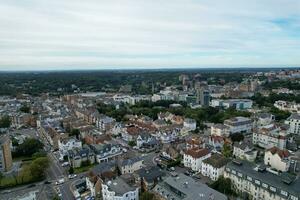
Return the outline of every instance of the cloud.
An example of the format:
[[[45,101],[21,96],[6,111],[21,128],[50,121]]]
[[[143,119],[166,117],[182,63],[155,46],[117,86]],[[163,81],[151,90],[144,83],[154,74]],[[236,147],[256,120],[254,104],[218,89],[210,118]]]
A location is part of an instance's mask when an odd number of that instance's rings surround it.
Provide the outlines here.
[[[30,0],[24,1],[12,0],[8,1],[0,0],[0,70],[57,69],[75,69],[132,68],[191,67],[226,66],[295,66],[300,64],[300,0],[226,0],[222,1],[212,0],[158,0],[154,1],[138,0],[91,0],[87,1],[77,0]]]

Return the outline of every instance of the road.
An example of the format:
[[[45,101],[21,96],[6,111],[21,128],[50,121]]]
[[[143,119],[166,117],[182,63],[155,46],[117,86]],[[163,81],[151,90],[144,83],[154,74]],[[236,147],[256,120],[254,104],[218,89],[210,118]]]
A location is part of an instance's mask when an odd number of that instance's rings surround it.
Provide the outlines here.
[[[45,136],[38,131],[39,137],[39,139],[43,142],[45,150],[48,152],[48,157],[50,160],[50,165],[46,173],[47,179],[47,180],[51,182],[52,184],[53,189],[56,187],[59,187],[60,191],[62,195],[61,199],[66,200],[73,200],[75,199],[72,192],[70,188],[71,184],[73,181],[68,179],[68,174],[65,168],[62,167],[61,164],[58,159],[54,152],[52,152],[52,148],[49,142]],[[62,178],[66,179],[64,183],[58,186],[56,186],[55,183],[58,179]]]

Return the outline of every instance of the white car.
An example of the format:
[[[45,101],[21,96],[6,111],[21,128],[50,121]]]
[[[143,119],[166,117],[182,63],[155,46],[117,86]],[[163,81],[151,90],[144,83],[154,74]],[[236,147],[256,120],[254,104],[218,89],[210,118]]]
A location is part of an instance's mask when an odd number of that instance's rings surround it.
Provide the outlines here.
[[[67,177],[70,179],[76,178],[78,176],[75,174],[71,174]]]
[[[69,165],[69,163],[67,162],[65,162],[60,166],[65,167]]]
[[[63,179],[65,178],[61,178],[60,180],[59,178],[57,182],[56,180],[56,185],[58,185],[63,184],[65,180]]]

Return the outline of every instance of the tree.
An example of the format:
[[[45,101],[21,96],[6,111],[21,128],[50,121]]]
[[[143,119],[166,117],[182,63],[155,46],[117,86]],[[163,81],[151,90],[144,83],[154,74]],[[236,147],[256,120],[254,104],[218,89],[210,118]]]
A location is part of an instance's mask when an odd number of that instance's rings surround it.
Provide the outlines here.
[[[140,197],[140,200],[155,200],[155,195],[152,193],[145,191],[147,192],[143,192]]]
[[[25,105],[23,105],[20,109],[20,111],[25,113],[29,113],[31,108],[29,106]]]
[[[73,174],[74,172],[74,170],[72,166],[70,166],[69,171],[68,169],[69,174]]]
[[[49,159],[46,157],[40,157],[33,161],[30,165],[30,171],[33,178],[33,180],[39,180],[45,177],[45,172],[49,165]]]
[[[232,150],[231,145],[227,144],[226,142],[223,146],[222,150],[222,154],[226,157],[231,157],[232,155]]]
[[[11,124],[11,120],[9,116],[8,115],[4,115],[6,116],[1,117],[0,122],[0,128],[9,128]]]
[[[234,133],[236,134],[232,134],[230,137],[233,143],[234,142],[239,142],[244,140],[244,135],[241,133]]]
[[[136,146],[136,142],[134,141],[130,141],[129,140],[128,145],[132,147],[135,146]]]
[[[44,146],[42,142],[37,139],[33,138],[26,138],[22,144],[18,145],[15,152],[13,152],[13,157],[27,156],[31,156],[35,153],[40,151],[43,147]]]
[[[210,185],[212,188],[224,194],[229,195],[236,195],[235,191],[232,188],[232,183],[230,179],[229,178],[225,178],[222,176],[220,177],[219,178],[219,179]]]
[[[47,153],[43,151],[39,151],[41,152],[37,152],[32,155],[32,159],[34,160],[41,157],[46,157],[47,155]]]
[[[78,129],[72,129],[70,135],[71,136],[76,136],[77,139],[79,139],[80,134],[80,130]]]

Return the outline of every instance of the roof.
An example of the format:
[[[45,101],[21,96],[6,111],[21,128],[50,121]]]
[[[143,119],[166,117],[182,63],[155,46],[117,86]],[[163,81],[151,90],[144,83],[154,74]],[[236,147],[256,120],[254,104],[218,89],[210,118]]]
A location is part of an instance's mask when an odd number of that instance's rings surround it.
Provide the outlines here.
[[[240,149],[244,150],[248,147],[250,149],[251,149],[253,148],[253,144],[249,142],[248,143],[246,142],[235,142],[234,145],[234,147],[236,147]]]
[[[229,161],[228,159],[221,155],[217,153],[215,154],[214,154],[210,157],[204,160],[203,162],[212,166],[215,168],[220,168],[226,165]]]
[[[242,164],[236,164],[233,162],[228,163],[226,167],[237,172],[236,174],[240,173],[244,175],[245,176],[249,176],[256,180],[259,180],[264,183],[268,185],[276,188],[278,193],[280,193],[280,190],[288,191],[287,192],[299,197],[300,191],[300,180],[299,178],[289,184],[284,183],[283,176],[279,176],[266,171],[257,171],[253,169],[257,166],[255,164],[244,160],[242,161],[238,161]]]
[[[194,158],[200,158],[209,154],[210,152],[208,149],[204,148],[200,149],[202,148],[191,148],[193,149],[189,149],[184,153],[191,156]]]
[[[280,157],[281,158],[285,158],[289,157],[290,154],[289,154],[288,150],[282,150],[276,147],[272,147],[272,148],[267,150],[267,152],[271,152],[274,156],[274,154],[278,154]]]
[[[110,191],[114,191],[116,194],[116,196],[122,196],[126,193],[131,191],[135,191],[137,189],[127,184],[122,178],[118,177],[117,178],[111,181],[107,181],[106,184],[108,186],[108,190]]]
[[[141,169],[136,172],[140,177],[145,179],[148,183],[156,181],[154,180],[165,175],[165,171],[164,173],[159,167],[155,166],[152,167],[147,169],[145,168],[143,168]]]
[[[168,199],[173,200],[207,200],[211,199],[218,200],[226,200],[227,198],[225,195],[213,189],[208,187],[207,185],[200,182],[197,182],[192,178],[180,173],[177,177],[168,177],[162,182],[158,183],[154,189],[155,192],[161,194]]]
[[[228,126],[227,126],[223,124],[220,123],[212,125],[212,127],[219,129],[228,129]]]
[[[300,114],[296,113],[292,113],[291,116],[286,120],[300,120]]]
[[[135,158],[126,159],[119,162],[119,165],[122,166],[133,165],[133,164],[138,162],[143,161],[142,157],[133,157]]]

